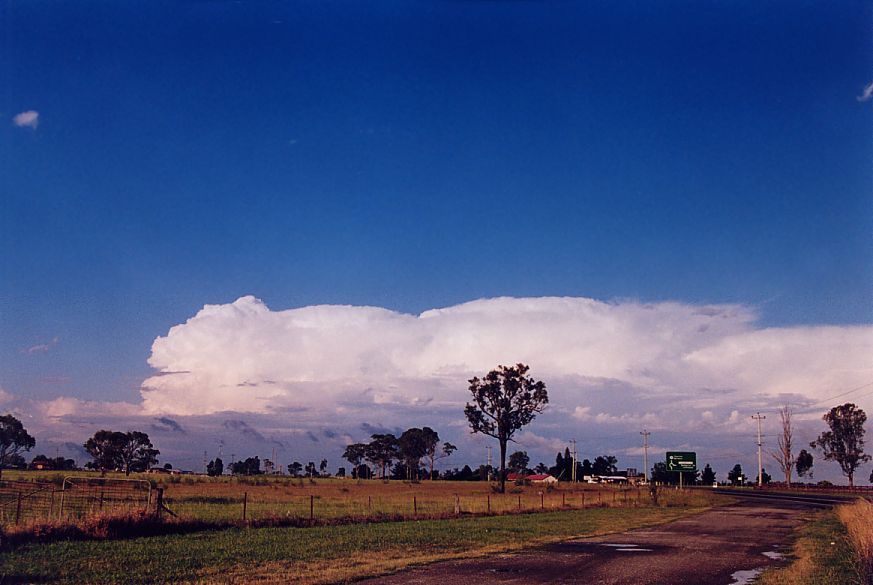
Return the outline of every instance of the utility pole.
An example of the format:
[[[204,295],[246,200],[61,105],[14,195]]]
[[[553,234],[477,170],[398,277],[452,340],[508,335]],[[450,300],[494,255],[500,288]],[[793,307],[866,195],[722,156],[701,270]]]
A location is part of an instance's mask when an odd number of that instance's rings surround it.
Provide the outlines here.
[[[486,469],[487,475],[487,480],[491,482],[492,474],[492,458],[491,454],[492,452],[492,448],[491,444],[486,446],[487,452],[487,465]]]
[[[758,457],[758,485],[760,488],[763,484],[762,453],[761,420],[766,419],[766,416],[757,413],[750,418],[757,419],[757,435]]]
[[[572,482],[575,483],[577,482],[577,450],[576,441],[577,440],[573,439],[570,441],[573,447],[572,452],[572,469],[571,474]]]
[[[648,484],[648,437],[652,434],[645,429],[640,433],[644,438],[644,481]]]
[[[205,449],[203,455],[203,472],[207,474],[208,466],[208,453]]]

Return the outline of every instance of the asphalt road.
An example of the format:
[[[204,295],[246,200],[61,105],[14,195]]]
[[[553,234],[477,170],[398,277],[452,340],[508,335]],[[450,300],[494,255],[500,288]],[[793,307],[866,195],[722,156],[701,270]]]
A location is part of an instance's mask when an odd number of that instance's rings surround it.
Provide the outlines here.
[[[811,509],[804,503],[751,500],[721,507],[665,525],[601,537],[575,539],[522,552],[469,560],[438,563],[366,581],[371,584],[400,585],[478,585],[486,583],[513,584],[546,584],[577,583],[589,585],[602,584],[662,585],[721,584],[744,583],[760,569],[778,562],[772,553],[785,552],[793,530]]]

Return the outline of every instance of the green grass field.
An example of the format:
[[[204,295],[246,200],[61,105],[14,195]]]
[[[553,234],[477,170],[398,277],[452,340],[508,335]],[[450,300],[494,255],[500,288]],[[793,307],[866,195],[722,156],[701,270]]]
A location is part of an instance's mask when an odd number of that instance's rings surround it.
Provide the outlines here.
[[[0,573],[5,576],[1,582],[80,583],[169,583],[192,582],[234,583],[319,583],[346,582],[362,576],[379,574],[411,565],[445,559],[483,555],[571,537],[622,531],[632,528],[666,522],[705,509],[702,500],[696,500],[694,506],[683,507],[607,508],[486,517],[296,528],[236,528],[206,531],[191,534],[102,541],[71,541],[28,545],[0,554]]]

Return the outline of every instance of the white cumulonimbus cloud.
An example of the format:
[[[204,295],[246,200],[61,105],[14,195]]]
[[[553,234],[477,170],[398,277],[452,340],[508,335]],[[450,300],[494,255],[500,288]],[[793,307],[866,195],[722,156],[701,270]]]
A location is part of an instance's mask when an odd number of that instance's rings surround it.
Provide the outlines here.
[[[34,129],[38,128],[39,120],[39,112],[32,110],[28,110],[19,113],[13,117],[13,124],[18,127],[28,127]]]
[[[229,304],[206,306],[193,317],[154,341],[149,362],[158,372],[142,384],[143,410],[151,414],[202,415],[225,411],[268,413],[286,410],[311,411],[316,416],[374,408],[458,410],[467,398],[467,379],[501,364],[528,363],[534,376],[549,383],[552,407],[579,421],[643,423],[659,417],[653,410],[660,399],[693,411],[704,422],[723,412],[726,423],[737,403],[788,395],[812,403],[836,390],[873,381],[873,326],[759,328],[756,311],[741,305],[694,305],[679,303],[605,302],[584,298],[490,298],[412,315],[375,307],[313,306],[275,312],[250,295]]]

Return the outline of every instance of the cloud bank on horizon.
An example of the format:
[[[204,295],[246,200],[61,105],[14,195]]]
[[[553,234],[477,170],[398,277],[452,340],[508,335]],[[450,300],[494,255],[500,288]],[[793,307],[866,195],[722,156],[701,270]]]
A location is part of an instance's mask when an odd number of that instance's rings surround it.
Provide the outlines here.
[[[645,303],[634,301],[604,302],[586,298],[486,298],[413,316],[377,307],[312,306],[275,312],[251,295],[229,304],[206,306],[187,322],[176,326],[154,342],[149,364],[159,372],[142,383],[143,409],[148,414],[202,415],[225,411],[264,413],[286,409],[333,412],[377,406],[460,405],[467,399],[466,380],[499,364],[528,363],[534,375],[548,383],[553,405],[581,417],[602,415],[599,420],[619,419],[634,411],[626,399],[669,397],[703,413],[740,401],[789,396],[800,402],[814,402],[840,389],[873,381],[873,326],[833,326],[758,329],[756,311],[743,305],[694,305],[675,302]],[[591,412],[590,392],[610,387],[613,400],[602,412]]]
[[[467,380],[500,364],[528,363],[534,376],[548,383],[550,407],[517,437],[516,448],[530,451],[533,460],[547,460],[571,438],[578,438],[585,457],[611,451],[626,465],[641,464],[638,431],[645,427],[656,432],[650,455],[673,447],[700,451],[714,463],[732,464],[753,453],[749,414],[789,403],[796,409],[800,445],[822,430],[821,414],[833,404],[820,402],[838,392],[873,382],[873,325],[760,328],[755,309],[741,305],[698,305],[675,302],[601,301],[585,298],[488,298],[413,315],[375,307],[312,306],[275,312],[253,296],[244,296],[230,304],[210,305],[154,341],[149,363],[157,372],[142,383],[142,403],[86,401],[69,395],[46,401],[33,400],[0,390],[0,405],[23,415],[42,445],[77,446],[99,428],[146,429],[173,464],[199,468],[203,450],[267,455],[276,448],[280,462],[328,457],[335,463],[344,446],[376,432],[400,432],[410,426],[429,425],[462,448],[454,465],[477,461],[485,439],[470,435],[462,410],[468,398]],[[845,397],[872,412],[871,390]]]

